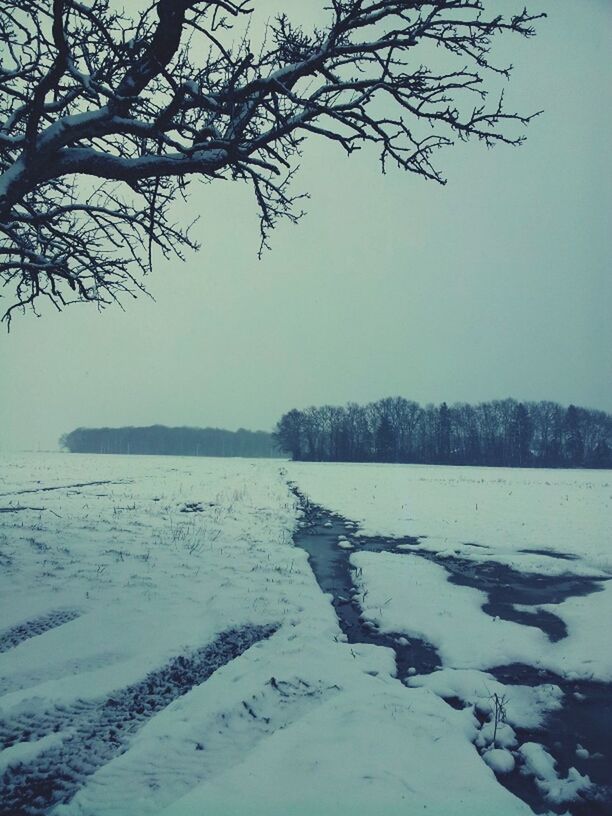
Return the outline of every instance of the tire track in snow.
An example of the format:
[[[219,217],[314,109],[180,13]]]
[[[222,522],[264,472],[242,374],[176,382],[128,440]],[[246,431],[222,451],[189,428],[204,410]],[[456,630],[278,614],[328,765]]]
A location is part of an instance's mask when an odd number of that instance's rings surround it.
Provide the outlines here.
[[[175,733],[176,720],[167,719],[153,740],[139,740],[119,762],[111,762],[99,770],[89,784],[83,786],[67,807],[70,814],[96,814],[107,816],[118,814],[159,813],[201,784],[214,780],[229,770],[245,762],[261,743],[307,716],[322,703],[341,691],[339,686],[319,681],[309,682],[291,673],[285,680],[272,676],[265,680],[255,672],[247,687],[239,680],[230,684],[233,688],[221,707],[201,713],[197,701],[190,705],[189,727],[181,728],[179,734]],[[203,689],[213,700],[219,691],[212,680],[210,689]],[[171,740],[172,751],[159,752],[166,740]],[[185,726],[186,708],[180,715],[180,725]]]
[[[277,629],[274,625],[228,630],[210,644],[189,654],[176,657],[165,666],[148,674],[144,679],[103,700],[79,701],[70,706],[57,705],[45,710],[29,710],[0,721],[0,739],[3,749],[19,743],[32,742],[54,733],[68,732],[61,744],[40,753],[30,761],[12,765],[5,770],[0,780],[0,816],[27,816],[46,813],[57,804],[69,802],[90,774],[129,748],[129,740],[148,720],[175,700],[206,680],[212,673],[241,654],[260,640],[270,637]]]
[[[35,488],[29,488],[0,493],[0,497],[21,495],[45,492],[91,486],[95,486],[111,484],[129,484],[133,480],[99,480],[94,481],[64,485],[46,486]]]
[[[66,609],[51,612],[20,624],[14,626],[0,633],[0,653],[5,652],[18,645],[22,642],[45,632],[51,629],[56,628],[77,618],[82,613],[78,610],[74,609]]]

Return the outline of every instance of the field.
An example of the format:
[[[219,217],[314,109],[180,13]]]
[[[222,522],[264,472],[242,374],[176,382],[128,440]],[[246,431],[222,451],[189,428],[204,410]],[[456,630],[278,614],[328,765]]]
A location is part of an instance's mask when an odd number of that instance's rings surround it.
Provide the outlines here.
[[[612,613],[612,480],[610,472],[513,470],[419,466],[307,464],[262,460],[47,454],[6,455],[0,463],[0,813],[73,815],[192,814],[426,814],[450,816],[511,816],[539,812],[607,815],[612,811],[610,749],[612,662],[608,631]]]

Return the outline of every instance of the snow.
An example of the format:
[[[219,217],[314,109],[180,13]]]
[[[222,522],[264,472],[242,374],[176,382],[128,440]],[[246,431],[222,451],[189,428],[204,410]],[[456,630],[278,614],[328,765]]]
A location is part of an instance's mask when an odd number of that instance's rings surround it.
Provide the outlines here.
[[[355,569],[355,583],[360,593],[359,600],[365,616],[385,632],[400,632],[429,641],[438,649],[444,665],[454,668],[470,668],[483,669],[514,662],[529,662],[537,660],[548,644],[546,636],[539,630],[508,621],[495,619],[483,613],[481,607],[488,597],[483,593],[468,587],[450,585],[444,567],[420,557],[380,553],[357,552],[351,556],[351,564]]]
[[[482,611],[482,606],[487,600],[487,595],[479,590],[449,583],[447,571],[440,565],[417,555],[403,555],[388,553],[355,552],[351,557],[359,599],[365,617],[385,633],[399,632],[428,641],[438,649],[445,667],[460,669],[486,669],[513,663],[525,663],[538,668],[550,670],[571,679],[612,680],[612,653],[608,646],[609,633],[604,626],[594,626],[593,621],[612,620],[612,587],[608,581],[601,591],[579,598],[571,598],[559,604],[548,604],[542,608],[554,612],[568,622],[568,636],[557,642],[551,642],[541,630],[491,616]]]
[[[612,581],[603,582],[599,591],[583,597],[571,597],[559,604],[545,604],[538,608],[552,612],[564,621],[568,630],[568,637],[557,644],[546,661],[550,668],[572,679],[586,678],[612,680],[612,650],[609,645],[609,633],[606,623],[612,620]]]
[[[590,752],[585,748],[582,745],[578,744],[576,750],[576,754],[579,758],[584,760],[589,758],[590,756]]]
[[[515,759],[511,752],[507,750],[498,748],[493,748],[483,753],[483,758],[487,765],[497,774],[504,774],[512,772],[515,767]]]
[[[456,697],[468,705],[472,705],[481,714],[491,716],[494,708],[494,695],[505,699],[506,720],[510,725],[527,729],[534,729],[543,725],[547,713],[558,709],[562,706],[563,693],[558,686],[551,684],[543,684],[535,687],[516,685],[505,685],[499,682],[491,675],[482,671],[446,668],[436,671],[428,675],[421,675],[410,677],[407,682],[412,687],[427,687],[439,696],[446,699]]]
[[[569,768],[568,773],[565,778],[559,776],[555,769],[556,764],[554,759],[540,744],[533,742],[523,743],[519,750],[524,762],[523,769],[525,773],[533,776],[537,785],[544,795],[547,801],[553,804],[563,804],[578,799],[580,792],[586,791],[591,785],[589,777],[581,774],[574,768]]]
[[[290,476],[310,499],[359,523],[360,532],[367,535],[420,537],[420,547],[442,554],[459,554],[463,558],[478,561],[493,559],[522,571],[546,574],[612,574],[612,483],[609,471],[576,470],[517,469],[415,465],[292,463],[286,465]],[[556,554],[574,556],[576,560],[556,559]],[[529,549],[543,551],[547,554],[520,552]]]
[[[473,747],[481,728],[471,709],[456,712],[428,687],[407,688],[396,676],[392,651],[371,645],[347,644],[329,597],[320,591],[303,551],[291,541],[300,518],[282,466],[272,461],[41,454],[6,456],[0,463],[0,505],[12,511],[0,514],[0,592],[6,650],[0,653],[0,732],[7,746],[0,754],[6,796],[15,794],[10,779],[46,780],[61,771],[74,787],[67,800],[53,809],[55,816],[206,813],[339,814],[404,813],[423,809],[452,816],[527,815],[532,809],[501,786]],[[180,689],[163,685],[164,667],[197,664],[197,655],[215,651],[227,632],[253,634],[242,649],[215,664],[213,673]],[[134,720],[129,706],[149,683],[150,691]],[[101,726],[128,731],[115,745]],[[474,599],[464,601],[476,620]]]
[[[277,732],[273,738],[261,743],[243,764],[204,784],[164,811],[165,816],[181,816],[200,813],[199,806],[206,801],[206,813],[285,814],[332,814],[349,813],[361,816],[374,813],[399,814],[421,811],[425,802],[430,812],[460,815],[490,813],[494,808],[506,814],[531,812],[527,806],[510,796],[498,785],[488,785],[482,799],[474,796],[475,786],[484,784],[486,769],[474,752],[465,751],[465,740],[471,728],[462,714],[444,706],[424,690],[413,696],[404,694],[400,685],[382,681],[335,697],[302,718],[295,727]],[[375,730],[366,731],[361,724],[366,693],[375,693],[377,718]],[[281,797],[275,792],[280,779],[288,792]],[[322,733],[334,733],[334,740],[321,739]],[[242,795],[246,779],[247,789],[246,807]],[[338,773],[338,751],[341,758],[341,769]]]
[[[485,749],[491,746],[494,748],[499,747],[505,749],[515,748],[517,745],[517,740],[515,732],[508,723],[498,722],[497,727],[492,720],[482,726],[475,741],[477,747]]]
[[[59,733],[54,733],[35,741],[23,742],[18,743],[0,752],[0,773],[13,766],[29,762],[36,758],[39,754],[53,747],[60,745],[65,737],[65,734]]]
[[[549,471],[413,466],[292,464],[287,468],[309,499],[360,523],[353,538],[357,551],[350,558],[365,620],[384,632],[425,639],[437,647],[444,667],[424,677],[409,669],[405,680],[409,686],[428,688],[443,699],[458,699],[485,720],[472,739],[486,764],[497,774],[510,772],[516,762],[527,772],[534,752],[518,746],[514,728],[536,729],[545,725],[547,713],[561,707],[564,695],[558,686],[544,684],[532,688],[498,683],[485,669],[517,662],[556,672],[569,679],[612,681],[612,659],[605,622],[612,619],[612,507],[612,488],[608,472]],[[541,606],[514,606],[519,611],[552,613],[565,623],[568,635],[554,644],[538,629],[487,615],[482,608],[489,598],[483,591],[450,583],[443,559],[450,556],[477,563],[492,562],[538,576],[590,576],[599,579],[596,592]],[[545,800],[559,806],[589,789],[590,781],[571,768],[564,779],[554,773],[554,758],[547,754],[553,767],[535,781]],[[359,552],[362,540],[368,536],[397,538],[402,555]],[[505,703],[505,722],[498,723],[494,748],[494,694]],[[413,553],[435,554],[436,564]],[[578,745],[577,756],[584,760],[588,751]],[[407,536],[418,539],[418,543],[401,541]],[[585,699],[577,690],[575,699]]]

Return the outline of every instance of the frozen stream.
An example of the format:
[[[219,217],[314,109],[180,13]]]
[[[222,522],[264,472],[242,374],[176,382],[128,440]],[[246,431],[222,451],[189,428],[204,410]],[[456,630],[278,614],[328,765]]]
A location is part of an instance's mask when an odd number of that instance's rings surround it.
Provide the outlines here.
[[[554,614],[535,609],[540,604],[558,603],[572,596],[589,594],[598,590],[601,585],[594,579],[567,575],[543,576],[520,572],[491,561],[479,564],[458,558],[443,558],[420,548],[417,538],[395,538],[354,536],[354,522],[310,502],[294,487],[304,513],[302,525],[295,535],[295,543],[308,553],[311,566],[322,590],[331,595],[341,628],[350,643],[366,643],[389,647],[395,651],[398,677],[404,681],[411,674],[430,674],[442,665],[434,645],[401,633],[382,633],[362,617],[352,580],[350,554],[357,551],[390,552],[410,558],[425,557],[445,567],[450,583],[471,587],[487,593],[488,601],[482,607],[483,613],[541,629],[552,643],[567,636],[565,623]],[[564,691],[563,708],[549,713],[542,728],[530,730],[516,728],[519,742],[535,741],[542,744],[555,758],[562,773],[572,766],[590,777],[597,789],[588,798],[556,807],[545,801],[532,778],[521,774],[519,765],[513,773],[498,777],[500,782],[530,805],[536,813],[571,813],[575,816],[606,816],[612,813],[612,747],[609,742],[612,731],[612,689],[609,684],[583,681],[570,681],[550,672],[544,672],[522,664],[489,667],[488,672],[507,685],[538,686],[552,682]],[[577,745],[590,745],[590,757],[576,755]],[[446,700],[456,708],[464,704],[457,697]],[[535,607],[533,612],[515,608],[515,604]],[[349,543],[345,546],[338,546],[341,538]]]

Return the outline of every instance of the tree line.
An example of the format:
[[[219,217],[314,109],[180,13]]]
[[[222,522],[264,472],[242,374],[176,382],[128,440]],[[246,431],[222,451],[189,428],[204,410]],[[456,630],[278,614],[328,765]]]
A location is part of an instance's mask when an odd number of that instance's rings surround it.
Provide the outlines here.
[[[280,456],[275,441],[270,433],[240,429],[235,432],[223,429],[213,428],[172,427],[156,425],[148,427],[79,428],[61,437],[59,445],[71,452],[81,453],[178,455],[238,457],[269,457]]]
[[[420,406],[417,402],[399,397],[382,399],[365,405],[327,406],[288,411],[278,423],[274,435],[279,448],[290,453],[294,460],[415,463],[527,467],[612,468],[612,416],[604,412],[571,405],[567,408],[550,401],[520,402],[511,398],[472,405],[463,403]]]

